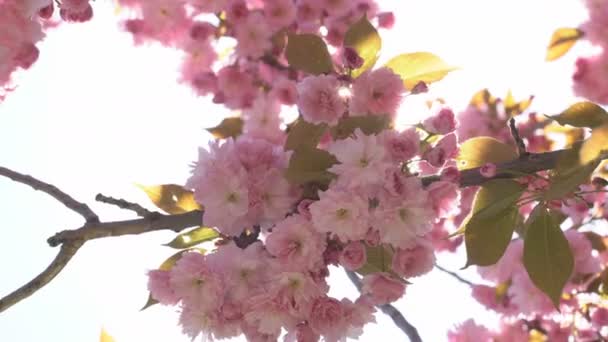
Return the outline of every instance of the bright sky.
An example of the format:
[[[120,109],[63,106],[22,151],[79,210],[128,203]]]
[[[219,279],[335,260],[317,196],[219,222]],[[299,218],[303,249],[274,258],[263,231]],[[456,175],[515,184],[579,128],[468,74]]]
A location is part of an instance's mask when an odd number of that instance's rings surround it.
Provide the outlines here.
[[[174,52],[159,47],[133,48],[129,36],[119,31],[111,3],[107,0],[95,2],[95,20],[84,25],[62,25],[40,45],[41,57],[31,70],[21,75],[18,88],[0,107],[0,165],[36,176],[87,202],[106,220],[130,219],[129,213],[95,203],[93,199],[98,192],[147,204],[145,196],[133,184],[183,183],[189,174],[188,164],[196,158],[196,149],[211,137],[203,131],[220,121],[225,110],[191,94],[189,89],[176,83],[178,58]],[[433,87],[433,95],[443,97],[457,110],[461,110],[475,91],[487,87],[503,96],[510,87],[517,99],[535,93],[535,109],[543,113],[555,113],[571,104],[570,77],[575,56],[586,48],[583,43],[561,60],[549,64],[544,62],[545,47],[553,29],[563,26],[575,27],[586,16],[578,0],[550,1],[424,0],[378,1],[384,9],[395,9],[398,24],[393,31],[383,32],[384,44],[382,61],[402,52],[430,51],[462,69]],[[188,341],[178,332],[176,310],[159,306],[138,312],[147,297],[145,271],[158,265],[174,251],[159,245],[172,239],[172,233],[161,232],[144,236],[97,240],[84,246],[64,271],[47,287],[0,315],[0,340],[7,341],[79,342],[97,341],[102,325],[120,342],[150,341]],[[46,239],[59,230],[76,228],[81,223],[79,218],[47,196],[0,178],[0,214],[2,218],[0,246],[0,296],[5,295],[32,278],[47,266],[57,251],[46,244]],[[419,330],[424,341],[443,341],[450,327],[472,316],[483,322],[491,322],[493,317],[468,298],[467,287],[441,273],[433,272],[409,286],[406,297],[396,305]],[[368,326],[361,341],[384,341],[405,340],[401,334],[385,316],[377,314],[378,324]],[[356,298],[356,291],[338,269],[333,271],[332,280],[335,295]],[[414,121],[424,113],[422,96],[405,100],[402,113],[404,121]],[[464,256],[440,255],[440,264],[455,270],[465,263]]]

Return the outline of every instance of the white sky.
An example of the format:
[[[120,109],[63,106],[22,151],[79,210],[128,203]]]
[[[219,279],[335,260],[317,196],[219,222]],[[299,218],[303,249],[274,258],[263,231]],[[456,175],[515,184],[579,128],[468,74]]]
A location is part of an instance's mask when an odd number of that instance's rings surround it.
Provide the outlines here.
[[[189,171],[188,165],[196,156],[196,149],[210,138],[203,130],[220,121],[225,110],[191,94],[189,89],[176,83],[178,59],[174,52],[158,47],[134,48],[129,37],[118,29],[111,4],[108,0],[95,2],[95,21],[80,25],[64,25],[52,33],[40,47],[41,57],[34,67],[19,78],[19,87],[0,107],[0,165],[33,175],[56,185],[91,205],[106,220],[128,219],[130,214],[92,201],[98,192],[147,204],[145,196],[133,184],[184,183]],[[397,24],[394,30],[382,32],[384,40],[383,61],[402,52],[430,51],[462,69],[434,87],[434,93],[446,99],[456,109],[461,109],[475,91],[488,86],[502,96],[511,87],[518,99],[534,92],[536,97],[534,108],[544,113],[558,112],[574,101],[570,91],[570,77],[575,56],[585,48],[582,44],[559,62],[544,63],[545,47],[553,29],[562,26],[576,26],[586,15],[578,1],[521,0],[501,1],[473,0],[388,0],[379,2],[382,8],[396,10]],[[0,315],[0,341],[97,341],[102,325],[120,342],[147,341],[188,341],[178,331],[174,309],[157,306],[142,313],[138,311],[147,297],[145,270],[156,267],[174,251],[159,245],[173,238],[171,233],[161,232],[144,236],[98,240],[85,245],[68,266],[49,286]],[[25,283],[47,266],[57,251],[46,244],[46,239],[59,230],[76,228],[81,222],[79,218],[47,196],[0,178],[0,252],[0,297]],[[448,328],[472,316],[491,323],[492,317],[468,297],[468,288],[441,273],[433,273],[415,281],[397,306],[418,329],[424,341],[443,341]],[[378,313],[378,324],[368,326],[362,341],[405,340],[388,319]],[[424,114],[422,97],[407,99],[403,106],[404,120],[409,121]],[[356,298],[356,291],[338,270],[333,277],[334,294]],[[440,263],[453,270],[464,264],[464,256],[440,255]]]

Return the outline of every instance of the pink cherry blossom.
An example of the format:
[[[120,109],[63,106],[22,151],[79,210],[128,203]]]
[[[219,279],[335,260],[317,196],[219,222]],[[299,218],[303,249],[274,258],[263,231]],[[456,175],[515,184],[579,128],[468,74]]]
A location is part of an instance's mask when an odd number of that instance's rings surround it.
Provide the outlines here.
[[[291,25],[295,19],[296,15],[296,8],[292,0],[265,0],[264,7],[264,16],[268,23],[273,29],[273,31],[277,31],[282,28]]]
[[[431,149],[426,152],[423,157],[434,167],[442,167],[445,163],[448,160],[455,157],[458,151],[457,147],[456,136],[455,134],[450,134],[445,136]]]
[[[345,329],[347,324],[345,320],[345,313],[346,309],[342,302],[330,297],[318,297],[312,304],[309,316],[309,322],[310,326],[315,333],[323,336],[325,341],[329,341],[336,342],[342,340],[345,333]]]
[[[337,123],[339,119],[344,113],[346,109],[344,101],[339,94],[340,82],[333,76],[323,75],[317,76],[309,76],[303,79],[297,86],[298,95],[297,104],[300,111],[305,120],[311,123],[327,123],[333,125]]]
[[[276,257],[286,269],[295,270],[307,270],[312,269],[318,263],[322,261],[322,256],[325,249],[325,241],[324,237],[315,231],[311,222],[299,215],[292,215],[276,225],[266,239],[266,247],[270,254]]]
[[[170,272],[162,270],[151,270],[148,274],[148,288],[153,298],[162,304],[167,305],[175,305],[180,299],[175,293],[171,287],[170,282]]]
[[[424,120],[423,125],[426,130],[431,133],[436,134],[442,134],[442,135],[450,133],[455,130],[456,126],[455,116],[453,112],[450,108],[443,108],[436,114]]]
[[[497,171],[497,167],[496,164],[492,163],[485,163],[479,170],[480,174],[484,177],[487,178],[491,178],[495,176]]]
[[[369,226],[369,212],[367,199],[353,194],[345,189],[341,188],[330,188],[329,190],[319,193],[319,201],[313,203],[309,206],[314,227],[318,232],[329,233],[336,236],[344,242],[362,239],[368,230]]]
[[[280,110],[280,105],[275,99],[269,96],[260,96],[255,99],[251,108],[247,109],[243,112],[244,124],[244,133],[255,138],[265,139],[271,142],[279,144],[283,143],[284,135],[280,128],[281,120],[279,116]]]
[[[379,139],[385,147],[388,154],[394,162],[401,162],[408,161],[419,153],[420,137],[415,128],[410,128],[401,132],[397,132],[392,130],[385,130],[379,135]]]
[[[221,305],[223,294],[223,286],[222,281],[217,274],[211,271],[203,254],[194,252],[189,252],[183,254],[171,270],[169,282],[174,291],[175,295],[180,298],[185,302],[198,306],[205,310],[213,310]]]
[[[353,84],[350,111],[351,115],[366,115],[370,114],[395,116],[405,89],[401,78],[388,68],[382,68],[372,71],[367,71],[357,78]]]
[[[407,249],[403,249],[399,248],[393,256],[391,268],[396,273],[406,278],[416,277],[428,273],[433,269],[435,261],[435,256],[432,245],[427,240],[419,240],[418,244],[411,248]]]
[[[397,300],[403,296],[405,292],[405,284],[402,282],[394,279],[387,273],[372,273],[374,274],[366,275],[362,280],[362,289],[361,287],[362,294],[369,294],[374,304],[381,305],[393,302]]]
[[[351,242],[345,246],[340,255],[340,264],[345,268],[349,270],[356,270],[362,267],[365,263],[367,258],[366,253],[365,245],[359,241]]]
[[[358,128],[352,136],[346,139],[336,141],[328,147],[328,151],[334,155],[338,160],[339,164],[334,165],[328,170],[338,175],[338,183],[350,187],[355,187],[368,184],[377,184],[382,181],[385,171],[390,165],[385,158],[386,151],[382,145],[380,144],[376,135],[366,135]]]
[[[492,342],[492,335],[490,331],[486,328],[482,326],[478,325],[471,319],[469,319],[448,332],[448,342]]]
[[[608,53],[605,51],[594,56],[586,58],[582,57],[576,61],[576,70],[572,78],[574,82],[573,88],[574,92],[577,96],[581,96],[598,103],[604,104],[608,104],[608,78],[606,77],[606,70],[608,70]]]
[[[601,268],[599,259],[592,255],[592,248],[591,243],[585,235],[577,230],[570,229],[564,233],[567,239],[574,257],[574,272],[581,274],[590,274],[600,272]]]
[[[238,43],[236,49],[238,56],[257,58],[261,57],[271,47],[270,38],[272,34],[271,29],[263,15],[259,13],[252,13],[243,21],[237,23],[235,30],[235,35]]]

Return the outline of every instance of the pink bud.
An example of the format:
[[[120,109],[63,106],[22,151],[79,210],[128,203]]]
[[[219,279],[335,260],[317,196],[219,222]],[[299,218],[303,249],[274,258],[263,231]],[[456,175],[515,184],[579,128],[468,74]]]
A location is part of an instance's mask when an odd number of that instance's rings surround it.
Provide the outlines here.
[[[405,292],[405,284],[390,277],[389,273],[376,273],[365,276],[362,280],[362,294],[370,294],[373,302],[377,305],[381,305],[393,302],[397,300],[403,296]]]
[[[378,23],[381,28],[390,29],[394,26],[395,21],[395,17],[393,12],[383,12],[378,14]]]
[[[339,260],[341,265],[348,270],[354,271],[360,268],[365,264],[367,260],[366,251],[364,244],[360,242],[356,241],[357,242],[352,242],[345,246],[340,256]]]
[[[608,326],[608,309],[606,308],[596,308],[593,312],[591,316],[591,321],[593,326],[599,329],[603,327]]]
[[[360,68],[364,64],[364,60],[359,55],[356,50],[350,47],[345,47],[343,50],[343,56],[344,64],[347,68],[354,69]]]
[[[412,88],[411,93],[412,94],[417,94],[424,93],[428,92],[428,87],[427,85],[424,81],[420,81]]]
[[[491,178],[495,176],[496,174],[497,168],[495,164],[491,163],[486,163],[485,165],[481,167],[479,171],[482,176],[487,178]]]
[[[212,25],[206,22],[196,22],[191,26],[189,34],[193,40],[201,41],[205,40],[215,33],[215,26]]]
[[[309,220],[312,218],[309,207],[314,201],[310,199],[304,199],[298,203],[297,208],[298,213],[303,216]]]
[[[458,183],[460,179],[461,174],[457,167],[451,166],[450,167],[444,168],[441,172],[440,178],[444,181],[454,183]]]
[[[34,44],[30,43],[24,43],[19,51],[15,57],[15,62],[22,68],[26,69],[30,68],[33,63],[38,59],[39,55],[39,50]]]
[[[435,115],[431,117],[424,120],[423,124],[425,129],[429,132],[437,134],[447,134],[452,132],[455,130],[456,126],[455,116],[453,112],[450,108],[443,108]]]
[[[52,1],[48,6],[41,8],[38,13],[39,17],[43,19],[50,19],[52,16],[54,12],[54,5]]]
[[[196,89],[200,95],[205,95],[211,93],[217,92],[217,78],[213,72],[203,72],[195,75],[192,81],[192,84]]]
[[[130,19],[124,22],[124,24],[125,30],[134,35],[141,34],[144,30],[144,20],[140,19]]]

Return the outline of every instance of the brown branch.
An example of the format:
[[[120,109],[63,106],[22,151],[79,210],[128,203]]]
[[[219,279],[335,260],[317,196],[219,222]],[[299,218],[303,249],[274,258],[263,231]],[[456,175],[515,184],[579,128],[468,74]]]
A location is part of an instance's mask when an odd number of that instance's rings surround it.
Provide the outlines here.
[[[379,305],[378,307],[382,312],[390,317],[393,321],[396,326],[406,334],[411,342],[423,342],[416,328],[408,322],[400,311],[390,304],[385,304],[383,305]],[[345,270],[346,273],[351,282],[354,284],[358,291],[361,291],[361,281],[359,277],[355,272],[351,271]]]
[[[41,273],[33,279],[18,289],[14,291],[0,300],[0,313],[7,309],[13,305],[30,296],[46,285],[58,275],[82,245],[84,242],[75,240],[62,245],[58,254],[48,267]]]
[[[98,216],[84,203],[79,202],[53,185],[46,183],[27,175],[22,174],[0,166],[0,175],[8,178],[16,182],[28,185],[34,189],[45,193],[51,196],[70,209],[79,214],[88,222],[99,222]]]
[[[520,156],[524,156],[528,154],[530,154],[526,151],[526,147],[524,142],[520,135],[515,123],[515,119],[512,117],[509,121],[509,126],[511,134],[515,142],[518,149],[518,155]]]
[[[143,217],[147,217],[151,215],[155,215],[155,213],[147,209],[136,203],[130,202],[123,199],[117,199],[112,197],[106,196],[100,193],[95,197],[95,200],[104,203],[117,206],[122,209],[129,210],[135,212],[139,216]]]
[[[127,235],[136,235],[144,233],[162,230],[171,230],[175,232],[180,232],[186,228],[202,225],[203,212],[198,210],[180,214],[166,215],[158,213],[144,218],[131,220],[108,222],[93,224],[88,224],[76,230],[66,230],[58,233],[51,237],[47,241],[50,246],[54,247],[64,243],[76,240],[81,240],[86,241],[108,237],[115,237]]]
[[[490,178],[481,176],[480,168],[474,168],[465,170],[461,170],[460,179],[459,183],[460,187],[477,186],[493,179],[502,178],[517,178],[524,174],[530,174],[541,171],[548,170],[555,168],[559,159],[571,151],[571,149],[566,149],[540,153],[533,153],[521,156],[517,159],[497,165],[497,172],[495,176]],[[439,176],[435,175],[421,178],[423,185],[427,186],[436,181],[440,180]]]
[[[435,263],[435,268],[451,276],[460,282],[469,286],[473,286],[476,285],[472,282],[466,279],[465,279],[455,272],[451,271],[450,271],[439,265]]]

